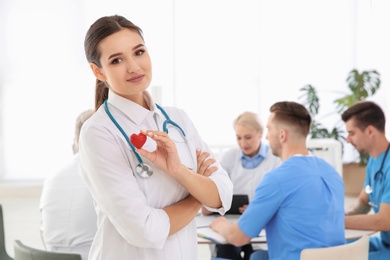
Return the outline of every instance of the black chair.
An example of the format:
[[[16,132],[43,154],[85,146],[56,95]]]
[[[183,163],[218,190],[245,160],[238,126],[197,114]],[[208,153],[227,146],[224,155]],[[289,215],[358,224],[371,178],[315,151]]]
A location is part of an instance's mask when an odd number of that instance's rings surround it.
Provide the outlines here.
[[[6,251],[5,240],[4,224],[4,220],[3,215],[2,205],[0,203],[0,260],[13,260],[7,253]]]
[[[15,240],[14,245],[14,260],[82,260],[81,255],[72,253],[66,253],[52,252],[38,249],[32,248],[23,244],[20,240]]]

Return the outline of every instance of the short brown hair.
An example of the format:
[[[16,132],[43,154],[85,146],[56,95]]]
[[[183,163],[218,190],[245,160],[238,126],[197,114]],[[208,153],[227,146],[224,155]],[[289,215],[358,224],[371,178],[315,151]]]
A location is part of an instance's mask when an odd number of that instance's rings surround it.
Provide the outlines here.
[[[311,118],[310,114],[306,108],[302,105],[296,102],[286,101],[281,101],[283,102],[278,102],[272,105],[270,109],[270,113],[274,113],[274,119],[280,122],[285,123],[296,128],[299,133],[306,137],[310,130],[311,122]]]
[[[355,124],[359,129],[363,130],[369,125],[373,126],[381,132],[385,132],[385,116],[383,111],[380,106],[375,103],[371,101],[359,101],[353,105],[343,112],[342,116],[342,120],[345,122],[353,118],[355,120]]]

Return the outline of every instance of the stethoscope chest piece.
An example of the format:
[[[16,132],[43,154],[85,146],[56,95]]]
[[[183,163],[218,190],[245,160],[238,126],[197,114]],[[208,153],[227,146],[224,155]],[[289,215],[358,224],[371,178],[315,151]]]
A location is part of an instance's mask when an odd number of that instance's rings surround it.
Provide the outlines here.
[[[140,177],[144,178],[151,177],[149,176],[153,175],[153,171],[150,166],[144,163],[140,164],[139,163],[136,167],[136,171],[137,173]]]

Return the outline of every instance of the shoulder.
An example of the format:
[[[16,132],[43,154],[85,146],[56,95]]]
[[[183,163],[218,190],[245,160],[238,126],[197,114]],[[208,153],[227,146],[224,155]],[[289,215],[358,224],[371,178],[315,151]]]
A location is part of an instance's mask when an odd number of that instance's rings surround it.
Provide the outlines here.
[[[187,113],[187,112],[180,108],[168,106],[166,107],[161,107],[173,121],[181,120],[185,121],[190,119]]]
[[[55,173],[47,178],[44,182],[44,186],[56,186],[60,187],[69,181],[71,181],[78,177],[78,171],[79,161],[78,156],[73,158],[70,162],[65,165],[59,170]]]
[[[105,111],[103,106],[101,106],[86,122],[82,125],[80,133],[80,139],[87,140],[92,137],[98,135],[96,134],[105,132],[106,134],[107,130],[111,131],[113,130],[109,130],[115,128],[115,125],[113,124]]]
[[[241,150],[237,147],[233,147],[235,148],[232,148],[223,152],[220,157],[221,158],[220,161],[221,165],[226,168],[230,168],[238,161],[240,161]]]
[[[161,108],[165,111],[169,118],[185,130],[186,136],[191,138],[192,137],[197,135],[197,131],[191,119],[187,113],[187,112],[180,108],[174,107],[163,107]]]
[[[221,158],[225,159],[226,157],[226,159],[239,158],[241,154],[241,150],[237,147],[233,147],[235,148],[231,148],[227,150],[222,153]]]

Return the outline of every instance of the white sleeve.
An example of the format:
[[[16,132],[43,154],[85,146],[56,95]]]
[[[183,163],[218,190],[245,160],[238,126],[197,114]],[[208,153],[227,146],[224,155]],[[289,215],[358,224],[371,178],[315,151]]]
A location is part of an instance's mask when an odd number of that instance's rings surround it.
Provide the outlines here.
[[[162,248],[168,236],[170,228],[170,223],[168,215],[161,209],[152,208],[148,204],[144,194],[140,190],[136,179],[130,166],[128,157],[126,153],[126,143],[122,142],[116,138],[114,134],[110,133],[110,130],[101,126],[88,125],[84,125],[81,131],[80,146],[80,173],[90,192],[96,204],[96,208],[101,212],[103,218],[107,217],[114,227],[127,242],[135,246],[139,247]]]

